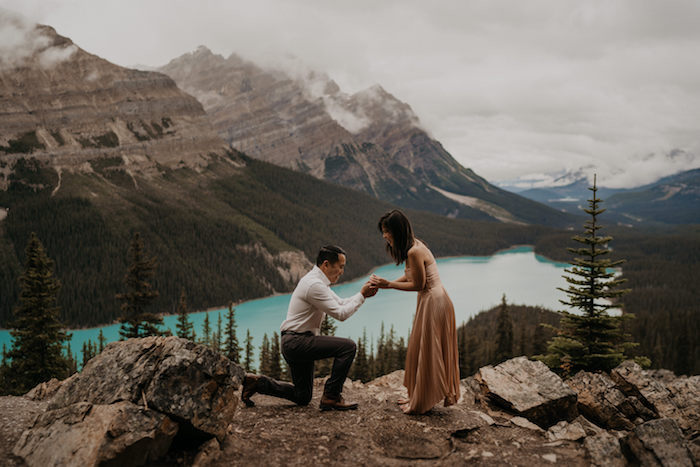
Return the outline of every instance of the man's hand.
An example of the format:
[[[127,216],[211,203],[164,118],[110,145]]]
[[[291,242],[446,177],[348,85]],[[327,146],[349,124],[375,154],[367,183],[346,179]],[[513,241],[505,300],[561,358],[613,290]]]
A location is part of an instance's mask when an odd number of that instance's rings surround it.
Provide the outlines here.
[[[378,292],[378,288],[370,284],[369,280],[363,286],[361,290],[362,295],[366,298],[373,297]]]

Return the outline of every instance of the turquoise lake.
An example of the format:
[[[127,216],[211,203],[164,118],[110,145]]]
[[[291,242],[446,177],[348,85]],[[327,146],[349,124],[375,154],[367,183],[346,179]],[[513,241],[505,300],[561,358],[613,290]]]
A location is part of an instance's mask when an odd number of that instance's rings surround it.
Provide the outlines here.
[[[518,247],[485,257],[455,257],[438,259],[439,272],[443,283],[455,306],[456,322],[460,324],[479,312],[498,305],[504,292],[509,303],[544,307],[554,310],[562,309],[558,299],[565,299],[565,294],[555,288],[567,286],[562,274],[569,264],[554,262],[535,254],[531,247]],[[380,290],[376,296],[367,300],[354,316],[343,322],[336,322],[337,328],[336,335],[358,340],[366,330],[368,341],[375,342],[379,335],[382,322],[386,332],[393,326],[397,337],[407,337],[411,326],[416,303],[416,293],[391,290]],[[258,353],[264,333],[271,337],[274,331],[279,333],[279,327],[286,316],[290,293],[240,303],[235,308],[238,341],[243,346],[247,328],[251,333]],[[80,363],[82,344],[89,339],[96,343],[100,328],[71,330],[71,350],[77,354]],[[204,312],[193,312],[189,316],[195,326],[197,337],[201,336],[205,314],[209,314],[211,326],[215,330],[219,312],[225,325],[226,308]],[[358,292],[363,283],[369,278],[369,274],[356,280],[334,286],[333,290],[341,297],[346,297]],[[392,264],[379,267],[373,273],[393,280],[403,274],[403,266],[399,267]],[[119,324],[101,327],[107,342],[119,340]],[[10,346],[11,338],[9,330],[0,330],[0,345]],[[175,331],[177,316],[164,316],[165,326]]]

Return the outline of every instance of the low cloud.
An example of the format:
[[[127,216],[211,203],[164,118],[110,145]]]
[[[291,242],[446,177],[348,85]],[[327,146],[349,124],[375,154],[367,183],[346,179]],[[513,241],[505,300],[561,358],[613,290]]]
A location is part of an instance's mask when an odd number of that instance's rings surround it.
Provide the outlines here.
[[[36,24],[9,10],[0,8],[0,71],[23,66],[31,59],[35,58],[40,66],[44,68],[50,68],[61,62],[70,58],[78,49],[75,45],[71,44],[67,46],[51,46],[52,39],[41,32]]]

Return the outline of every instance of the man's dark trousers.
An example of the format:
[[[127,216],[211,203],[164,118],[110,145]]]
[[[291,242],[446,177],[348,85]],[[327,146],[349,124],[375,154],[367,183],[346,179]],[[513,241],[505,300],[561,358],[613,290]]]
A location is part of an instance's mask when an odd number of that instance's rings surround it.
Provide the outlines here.
[[[287,399],[299,405],[308,405],[312,397],[315,360],[334,358],[331,374],[325,384],[324,394],[331,399],[339,399],[343,385],[354,359],[356,351],[356,343],[350,339],[332,336],[315,336],[311,332],[301,333],[283,331],[281,343],[282,353],[290,369],[293,383],[281,382],[262,375],[257,392],[263,394]]]

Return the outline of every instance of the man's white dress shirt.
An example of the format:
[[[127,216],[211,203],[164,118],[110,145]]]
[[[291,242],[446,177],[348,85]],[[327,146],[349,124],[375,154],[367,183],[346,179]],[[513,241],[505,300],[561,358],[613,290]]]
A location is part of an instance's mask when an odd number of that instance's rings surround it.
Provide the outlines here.
[[[339,321],[343,321],[353,315],[365,301],[365,297],[359,292],[348,298],[342,299],[329,288],[330,281],[318,266],[314,266],[300,281],[292,294],[286,319],[280,327],[281,331],[288,331],[303,332],[310,331],[319,336],[320,327],[326,313]]]

